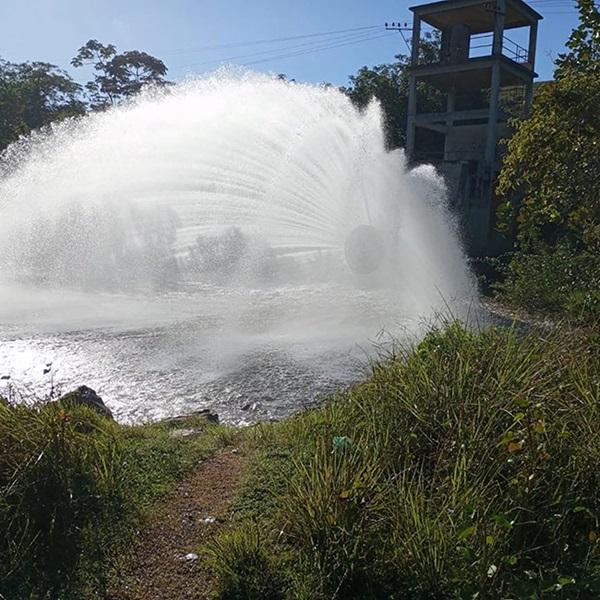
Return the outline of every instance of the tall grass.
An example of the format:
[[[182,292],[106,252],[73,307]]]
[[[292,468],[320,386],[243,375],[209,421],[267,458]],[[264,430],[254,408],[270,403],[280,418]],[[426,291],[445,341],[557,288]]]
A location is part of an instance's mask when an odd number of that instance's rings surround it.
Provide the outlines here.
[[[16,597],[27,597],[28,581],[36,581],[53,597],[61,589],[69,586],[69,581],[80,558],[80,551],[84,538],[90,545],[90,533],[96,524],[116,518],[125,500],[126,474],[116,433],[116,425],[87,408],[69,409],[52,404],[31,408],[1,404],[0,409],[0,529],[4,533],[0,539],[0,577],[5,595],[10,592]]]
[[[58,598],[62,600],[101,597],[118,559],[133,539],[142,519],[158,498],[170,490],[185,473],[217,448],[232,440],[222,428],[207,425],[204,419],[188,420],[181,426],[193,427],[202,433],[184,438],[171,437],[168,425],[121,426],[86,407],[54,403],[41,403],[25,406],[0,402],[0,556],[0,596],[10,600],[22,600],[28,598]]]
[[[322,408],[257,432],[258,466],[241,499],[240,521],[256,518],[266,532],[272,532],[273,551],[287,557],[287,598],[536,598],[548,595],[588,598],[600,596],[600,492],[598,467],[600,459],[600,344],[597,337],[565,330],[521,336],[516,330],[493,329],[476,335],[455,324],[431,332],[416,349],[400,348],[393,357],[375,366],[371,379],[336,398]],[[277,497],[254,505],[254,512],[248,510],[248,501],[261,496],[255,492],[268,480],[276,481]]]

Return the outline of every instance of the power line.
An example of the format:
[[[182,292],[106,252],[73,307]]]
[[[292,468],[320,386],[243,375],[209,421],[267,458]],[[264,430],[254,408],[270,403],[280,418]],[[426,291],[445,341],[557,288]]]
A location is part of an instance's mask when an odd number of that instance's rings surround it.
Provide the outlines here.
[[[538,1],[530,0],[532,5],[539,10],[550,9],[565,8],[571,8],[575,10],[577,9],[576,3],[563,0],[549,0],[542,2]]]
[[[389,37],[394,34],[387,33],[377,35],[370,35],[356,39],[339,43],[329,44],[329,43],[313,46],[314,47],[292,52],[288,52],[242,63],[242,66],[248,66],[281,59],[295,57],[337,48],[353,45],[387,37]]]
[[[405,22],[403,26],[401,22],[394,22],[390,23],[386,22],[385,25],[385,29],[388,31],[397,31],[401,36],[408,50],[409,54],[413,51],[409,43],[404,34],[405,31],[412,31],[412,28],[409,28]]]
[[[549,0],[542,2],[534,2],[534,0],[530,0],[533,5],[538,10],[546,11],[544,9],[559,9],[563,8],[565,9],[570,8],[577,12],[578,8],[574,2],[570,2],[562,0]]]
[[[548,10],[565,9],[569,9],[575,11],[577,10],[577,8],[573,6],[567,5],[559,5],[561,4],[553,5],[544,5],[534,4],[536,5],[532,5],[536,10],[540,11],[545,12]]]
[[[389,37],[394,34],[386,33],[357,40],[343,43],[309,49],[292,53],[275,56],[259,60],[243,63],[244,66],[248,66],[279,59],[305,55],[326,50],[342,47],[379,39]]]
[[[570,6],[577,7],[575,0],[529,0],[529,4],[536,4],[540,6],[552,6],[557,5]]]
[[[320,44],[327,43],[332,43],[358,41],[367,36],[369,36],[375,32],[371,31],[369,32],[355,33],[336,36],[327,40],[321,40],[317,41],[313,40],[308,42],[263,50],[246,54],[242,54],[230,56],[224,58],[212,59],[186,65],[188,67],[194,67],[223,62],[229,62],[237,60],[243,60],[258,56],[262,56],[278,52],[287,52],[287,51],[313,47]]]
[[[284,37],[265,39],[244,41],[213,45],[200,46],[174,50],[171,54],[178,54],[190,52],[204,51],[240,47],[257,45],[274,43],[319,37],[329,36],[338,34],[371,30],[377,29],[381,25],[373,25],[330,31],[313,33]]]
[[[181,54],[191,52],[207,51],[232,48],[238,48],[301,40],[311,40],[302,43],[267,49],[255,52],[215,59],[207,60],[174,68],[179,70],[188,68],[241,60],[245,61],[257,57],[265,57],[240,63],[246,66],[287,58],[294,57],[357,44],[387,37],[391,34],[373,35],[380,25],[373,25],[359,27],[304,34],[292,36],[235,42],[223,44],[201,46],[175,50],[170,54]],[[543,11],[549,15],[575,14],[571,11],[560,11],[559,9],[571,7],[576,8],[575,0],[527,0],[533,4],[537,4],[539,8],[546,7],[556,11]],[[410,52],[410,44],[400,30],[404,42]]]

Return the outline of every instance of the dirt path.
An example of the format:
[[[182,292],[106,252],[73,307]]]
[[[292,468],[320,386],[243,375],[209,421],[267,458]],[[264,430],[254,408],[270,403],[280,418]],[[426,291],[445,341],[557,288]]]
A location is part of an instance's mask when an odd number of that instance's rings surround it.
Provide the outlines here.
[[[221,530],[230,515],[231,504],[239,485],[246,459],[237,449],[227,448],[220,453],[202,463],[197,470],[191,473],[166,500],[139,535],[139,541],[125,571],[120,574],[118,583],[106,594],[109,600],[155,600],[209,599],[214,585],[214,578],[201,557],[196,558],[185,555],[198,552],[199,548]]]

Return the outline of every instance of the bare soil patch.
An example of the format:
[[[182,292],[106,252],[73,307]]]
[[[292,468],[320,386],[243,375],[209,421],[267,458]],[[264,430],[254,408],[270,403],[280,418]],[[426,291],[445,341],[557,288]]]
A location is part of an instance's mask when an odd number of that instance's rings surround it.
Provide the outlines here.
[[[215,578],[199,550],[226,525],[230,517],[231,505],[239,486],[246,461],[245,455],[236,448],[227,448],[215,456],[203,462],[196,470],[189,474],[149,520],[144,529],[139,532],[138,540],[112,588],[106,596],[111,600],[138,600],[159,599],[163,600],[198,599],[208,599],[214,597]]]

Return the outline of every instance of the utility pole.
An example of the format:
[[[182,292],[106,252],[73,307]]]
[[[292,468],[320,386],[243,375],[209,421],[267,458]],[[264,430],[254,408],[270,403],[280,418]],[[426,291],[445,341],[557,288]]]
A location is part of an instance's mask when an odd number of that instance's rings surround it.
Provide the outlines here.
[[[408,121],[407,126],[407,134],[406,147],[408,156],[411,156],[414,148],[414,134],[415,130],[414,123],[414,116],[416,112],[416,79],[410,74],[409,79]],[[407,47],[411,62],[411,65],[416,64],[418,57],[418,42],[417,45],[417,57],[415,57],[415,45],[414,34],[415,28],[409,27],[407,23],[393,22],[391,23],[385,22],[385,29],[389,31],[398,31]],[[404,32],[409,32],[413,33],[411,42],[405,37]],[[420,31],[417,23],[416,28],[417,39],[420,37]]]
[[[404,32],[412,32],[412,28],[408,27],[407,23],[394,22],[390,23],[386,22],[385,25],[385,29],[388,31],[398,31],[402,37],[404,42],[407,47],[409,52],[411,49],[410,44],[406,37],[404,36]]]

